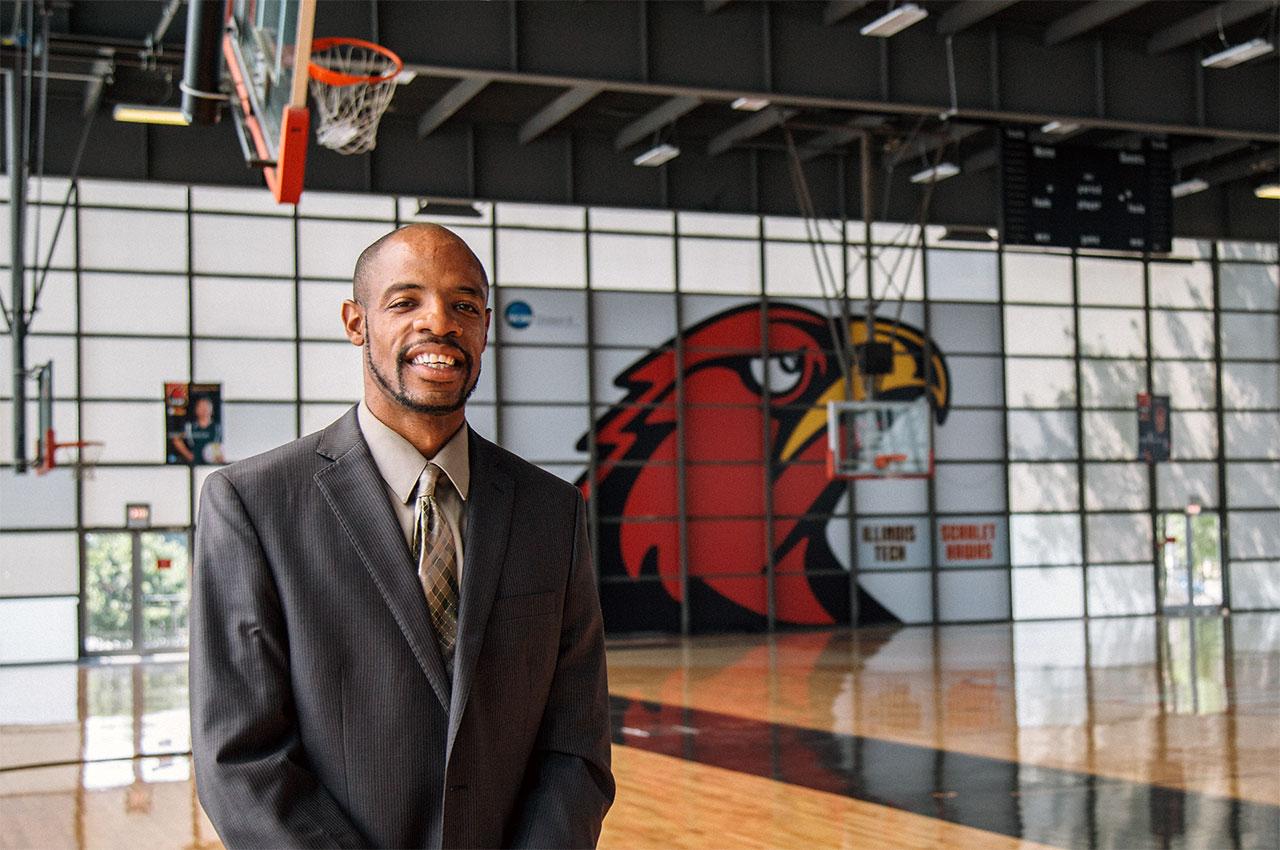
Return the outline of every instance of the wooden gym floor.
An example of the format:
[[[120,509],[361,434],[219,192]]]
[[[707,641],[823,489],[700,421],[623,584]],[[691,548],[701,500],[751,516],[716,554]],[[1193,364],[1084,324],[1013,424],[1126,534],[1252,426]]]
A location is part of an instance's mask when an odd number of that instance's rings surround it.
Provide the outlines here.
[[[614,642],[609,650],[618,799],[604,826],[603,848],[1149,848],[1280,848],[1280,613],[1220,617],[1105,620],[911,628]],[[190,776],[185,663],[174,660],[0,669],[0,848],[218,848],[216,834],[196,803]]]

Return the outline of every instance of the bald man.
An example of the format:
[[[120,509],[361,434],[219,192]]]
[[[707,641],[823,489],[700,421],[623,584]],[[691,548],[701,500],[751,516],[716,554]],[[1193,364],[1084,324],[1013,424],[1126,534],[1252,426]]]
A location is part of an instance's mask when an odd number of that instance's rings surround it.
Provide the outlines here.
[[[212,473],[202,491],[197,525],[190,654],[193,751],[200,800],[227,847],[593,847],[614,794],[602,625],[582,501],[576,489],[474,434],[466,425],[465,404],[477,382],[491,314],[484,268],[460,238],[441,226],[411,225],[384,236],[363,252],[356,265],[352,298],[341,305],[345,333],[363,351],[363,401],[323,431]]]

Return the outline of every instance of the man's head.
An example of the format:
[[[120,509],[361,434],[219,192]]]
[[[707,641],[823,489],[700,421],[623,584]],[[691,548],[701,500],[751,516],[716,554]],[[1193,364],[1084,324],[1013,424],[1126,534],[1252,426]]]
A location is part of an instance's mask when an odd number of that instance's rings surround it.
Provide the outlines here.
[[[343,303],[342,316],[349,341],[364,348],[365,401],[383,421],[410,413],[461,418],[463,408],[478,379],[489,324],[488,281],[481,263],[457,235],[436,224],[414,224],[395,230],[370,245],[357,260],[353,282],[353,298]]]
[[[213,422],[213,404],[211,399],[207,396],[202,395],[195,398],[193,405],[193,413],[195,422],[201,427],[208,427]]]

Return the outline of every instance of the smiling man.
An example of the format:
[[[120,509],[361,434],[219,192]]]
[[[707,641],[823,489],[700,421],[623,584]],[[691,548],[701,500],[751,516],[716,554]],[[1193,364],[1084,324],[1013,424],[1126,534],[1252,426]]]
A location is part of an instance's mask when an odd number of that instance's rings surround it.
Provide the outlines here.
[[[409,225],[383,237],[363,252],[356,265],[352,298],[341,307],[345,334],[362,349],[364,399],[325,430],[211,474],[201,494],[192,603],[191,694],[193,749],[200,800],[227,847],[593,847],[613,796],[602,628],[582,502],[576,489],[470,432],[464,406],[478,379],[489,326],[488,283],[482,265],[458,236],[436,225]]]

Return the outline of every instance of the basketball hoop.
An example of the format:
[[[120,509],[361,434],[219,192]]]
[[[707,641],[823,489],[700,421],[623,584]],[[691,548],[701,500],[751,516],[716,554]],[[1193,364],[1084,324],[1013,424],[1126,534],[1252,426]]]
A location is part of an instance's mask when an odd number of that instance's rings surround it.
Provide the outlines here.
[[[403,62],[395,53],[379,45],[359,39],[343,37],[315,38],[308,68],[311,92],[317,107],[316,137],[319,144],[343,154],[366,153],[374,148],[379,121],[391,100]]]
[[[42,450],[38,463],[35,468],[37,475],[43,475],[59,467],[70,467],[77,478],[83,480],[94,478],[96,469],[106,444],[100,441],[86,441],[56,442],[51,431],[47,435],[46,443],[52,450]]]

